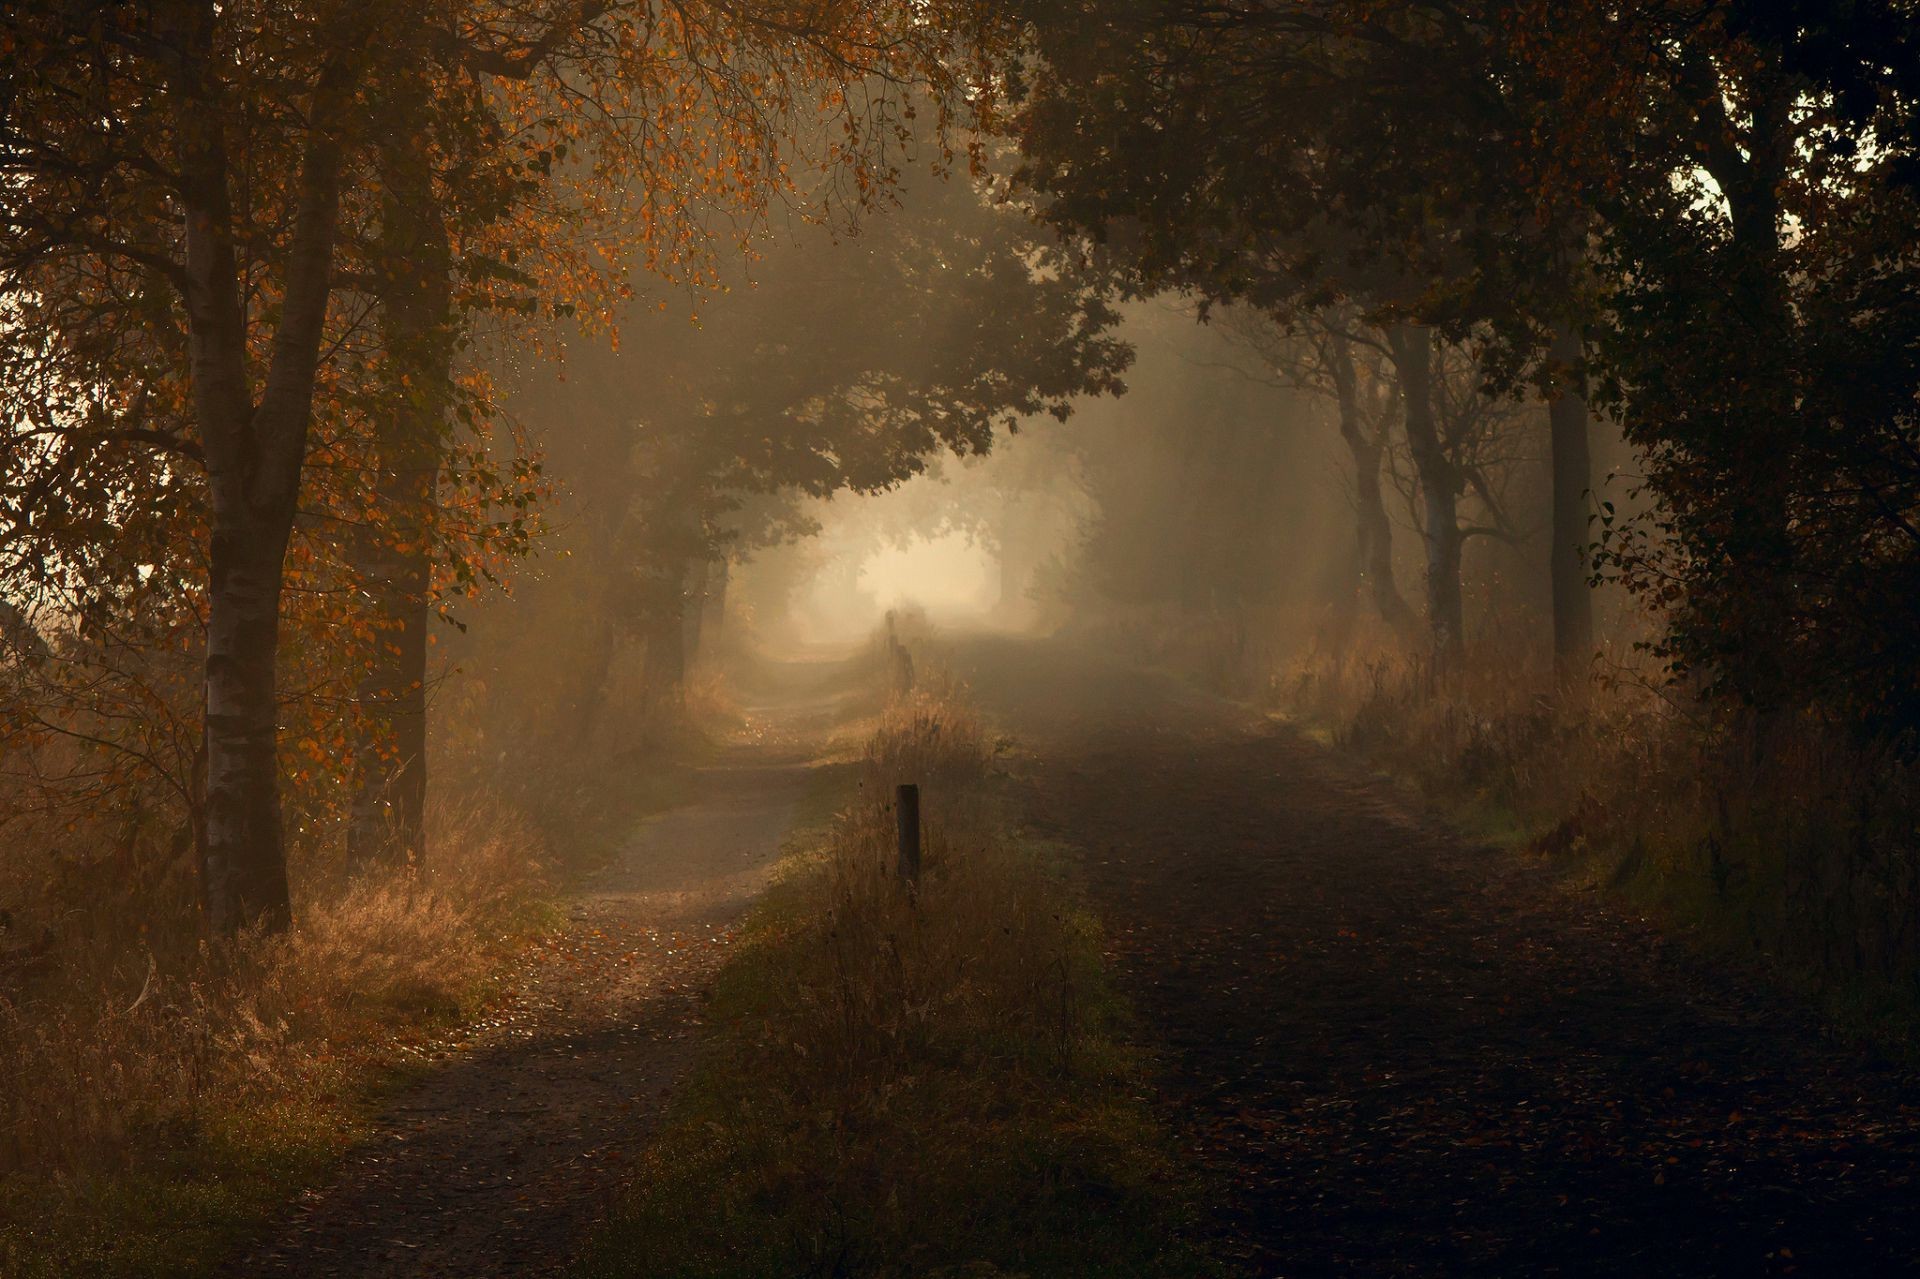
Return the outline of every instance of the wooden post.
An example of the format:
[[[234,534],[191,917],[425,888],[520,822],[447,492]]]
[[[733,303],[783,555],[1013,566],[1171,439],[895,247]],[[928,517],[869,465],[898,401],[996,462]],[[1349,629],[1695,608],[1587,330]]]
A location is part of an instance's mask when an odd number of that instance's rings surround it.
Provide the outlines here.
[[[909,783],[898,785],[896,797],[896,808],[898,839],[898,873],[900,878],[910,886],[918,884],[921,862],[921,827],[919,786]]]

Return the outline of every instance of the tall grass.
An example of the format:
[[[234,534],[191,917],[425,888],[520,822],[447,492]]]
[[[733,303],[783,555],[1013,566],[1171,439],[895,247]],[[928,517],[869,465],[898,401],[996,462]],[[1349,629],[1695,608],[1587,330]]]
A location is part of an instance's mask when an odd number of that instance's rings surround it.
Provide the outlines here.
[[[1528,851],[1558,858],[1715,945],[1764,957],[1788,978],[1809,981],[1849,1008],[1868,1011],[1880,1030],[1910,1038],[1920,1006],[1920,766],[1911,743],[1864,738],[1853,725],[1815,711],[1771,716],[1706,704],[1679,686],[1603,658],[1601,679],[1574,692],[1556,690],[1554,678],[1517,645],[1486,642],[1446,673],[1386,646],[1336,663],[1323,658],[1298,659],[1273,679],[1274,696],[1303,719],[1329,726],[1338,742],[1435,796],[1507,825]]]
[[[486,799],[434,806],[430,832],[434,862],[336,883],[325,873],[302,875],[296,929],[281,937],[251,935],[183,959],[140,947],[137,929],[112,944],[97,913],[0,975],[0,1201],[0,1273],[166,1273],[195,1264],[193,1217],[201,1212],[233,1229],[286,1189],[285,1178],[316,1167],[335,1151],[354,1118],[342,1092],[364,1083],[366,1064],[384,1059],[399,1041],[470,1003],[501,956],[501,939],[541,888],[539,837],[524,816]],[[151,1196],[156,1180],[170,1180],[177,1222],[150,1221],[156,1235],[140,1239],[138,1199]],[[196,1183],[207,1193],[198,1202],[185,1192]]]
[[[1097,927],[1044,851],[1010,840],[989,783],[996,745],[950,683],[923,675],[915,692],[889,704],[867,746],[858,799],[826,827],[795,839],[779,880],[754,913],[712,1001],[713,1038],[701,1069],[583,1274],[676,1276],[1193,1273],[1198,1264],[1176,1241],[1177,1192],[1172,1164],[1140,1098],[1142,1064],[1121,1039],[1123,1013],[1103,973]],[[895,875],[894,817],[884,800],[902,780],[923,785],[927,830],[921,879],[910,889]]]

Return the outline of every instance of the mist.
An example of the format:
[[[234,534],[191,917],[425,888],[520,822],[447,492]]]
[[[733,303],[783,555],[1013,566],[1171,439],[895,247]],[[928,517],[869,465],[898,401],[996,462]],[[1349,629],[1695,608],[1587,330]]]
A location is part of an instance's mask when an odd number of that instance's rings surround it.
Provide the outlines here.
[[[1920,1271],[1911,1187],[1920,1170],[1920,532],[1920,18],[1890,5],[1138,2],[473,5],[18,1],[0,16],[0,1275],[723,1276],[1885,1275]]]
[[[903,542],[858,554],[850,570],[832,562],[822,565],[795,605],[793,621],[800,640],[816,642],[864,639],[881,625],[886,613],[909,609],[924,613],[930,622],[948,628],[972,629],[990,620],[1000,600],[998,562],[966,535],[950,532],[929,536],[914,532]],[[829,546],[836,529],[832,522],[822,521]],[[873,517],[852,514],[854,520]]]

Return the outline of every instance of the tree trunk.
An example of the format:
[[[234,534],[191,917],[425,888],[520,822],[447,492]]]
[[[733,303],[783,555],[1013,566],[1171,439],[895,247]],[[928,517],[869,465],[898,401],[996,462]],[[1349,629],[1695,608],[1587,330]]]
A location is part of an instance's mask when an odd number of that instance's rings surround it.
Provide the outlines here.
[[[1551,353],[1562,379],[1549,405],[1551,464],[1551,539],[1549,561],[1555,668],[1562,681],[1578,680],[1592,656],[1594,639],[1591,592],[1588,581],[1586,547],[1588,540],[1587,497],[1591,484],[1588,410],[1585,395],[1584,344],[1576,327],[1564,322],[1556,331]]]
[[[1047,509],[1033,492],[1015,491],[1004,495],[999,530],[998,565],[998,594],[994,611],[1010,623],[1020,621],[1034,609],[1033,591],[1035,574],[1039,564]]]
[[[232,510],[216,518],[211,540],[205,695],[206,781],[202,882],[209,930],[216,936],[228,936],[255,924],[278,930],[290,924],[290,903],[278,793],[276,662],[284,554],[293,516],[290,502],[281,510],[268,509],[253,520]]]
[[[627,629],[625,605],[630,593],[621,581],[618,587],[610,587],[597,607],[583,605],[583,615],[590,628],[586,649],[578,662],[568,664],[570,694],[566,699],[566,708],[548,727],[552,735],[552,746],[561,750],[589,739],[597,725],[605,700],[605,691],[622,635]]]
[[[1798,620],[1794,586],[1796,555],[1789,516],[1794,482],[1796,392],[1791,363],[1778,355],[1793,346],[1794,326],[1783,247],[1781,185],[1791,151],[1792,87],[1777,76],[1754,105],[1746,154],[1736,168],[1709,166],[1730,203],[1733,243],[1725,287],[1733,306],[1736,360],[1725,376],[1741,389],[1733,410],[1718,427],[1713,459],[1738,481],[1739,500],[1732,503],[1722,541],[1736,570],[1721,588],[1731,587],[1728,635],[1718,654],[1734,685],[1760,713],[1754,739],[1766,759],[1780,739],[1787,712],[1803,690],[1791,669],[1791,640]]]
[[[710,649],[723,640],[727,603],[731,574],[731,560],[724,558],[711,565],[703,611],[702,642]]]
[[[381,145],[382,235],[381,333],[388,362],[386,396],[376,419],[374,505],[356,540],[357,573],[371,605],[373,642],[358,692],[359,725],[348,852],[352,865],[419,863],[426,855],[424,818],[427,789],[427,706],[432,538],[440,460],[452,377],[451,248],[434,193],[430,155],[418,131],[397,130]]]
[[[1356,563],[1361,582],[1382,620],[1402,639],[1411,637],[1417,629],[1415,615],[1396,585],[1392,560],[1392,527],[1385,508],[1380,475],[1385,436],[1368,431],[1362,420],[1358,399],[1357,376],[1348,339],[1336,333],[1329,335],[1329,362],[1336,392],[1340,432],[1354,463],[1356,510]]]
[[[670,549],[661,548],[646,568],[638,599],[640,631],[645,638],[642,678],[643,694],[649,705],[678,700],[682,694],[687,666],[687,629],[689,561]]]
[[[650,605],[644,663],[644,682],[648,700],[653,702],[677,699],[683,689],[686,670],[685,627],[685,597],[676,580],[672,588],[659,591]]]
[[[193,413],[206,455],[210,505],[210,547],[204,713],[205,805],[201,866],[206,922],[214,936],[229,936],[248,926],[286,928],[291,916],[278,792],[276,662],[284,561],[296,509],[331,285],[343,151],[340,139],[317,122],[306,137],[273,350],[258,404],[252,399],[247,322],[233,221],[223,103],[208,100],[208,83],[185,71],[167,87],[175,98],[185,258],[181,292],[187,317]],[[214,58],[214,6],[195,4],[164,13],[164,34],[183,51],[181,67],[208,67]],[[348,87],[343,67],[335,67],[315,87],[309,118],[331,122],[343,111]]]
[[[1439,438],[1432,401],[1432,331],[1422,326],[1399,324],[1388,330],[1389,342],[1405,405],[1405,428],[1421,491],[1424,517],[1422,529],[1427,561],[1427,611],[1436,663],[1443,667],[1455,664],[1464,650],[1461,568],[1463,541],[1456,514],[1461,481]]]
[[[401,526],[365,530],[357,568],[373,615],[373,644],[356,694],[360,719],[356,736],[354,788],[347,851],[353,865],[419,863],[425,856],[424,812],[427,789],[427,690],[430,625],[430,560],[423,546],[411,541],[395,546],[395,536],[420,537],[420,532],[401,533]],[[381,477],[381,499],[392,507],[430,505],[438,469],[428,466],[416,471],[388,472]]]
[[[699,662],[702,652],[708,593],[713,574],[713,562],[703,558],[689,566],[684,594],[682,644],[683,666],[690,668]]]

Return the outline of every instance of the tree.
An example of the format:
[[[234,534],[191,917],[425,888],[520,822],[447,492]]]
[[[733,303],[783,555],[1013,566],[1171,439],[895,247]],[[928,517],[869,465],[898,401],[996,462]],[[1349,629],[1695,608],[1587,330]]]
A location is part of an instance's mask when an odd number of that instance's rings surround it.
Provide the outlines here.
[[[1426,397],[1434,328],[1449,339],[1498,337],[1509,353],[1488,367],[1509,377],[1546,366],[1545,331],[1583,323],[1567,264],[1585,233],[1579,220],[1534,198],[1525,166],[1536,158],[1527,131],[1539,82],[1515,76],[1498,7],[1431,3],[1385,7],[1341,0],[1282,6],[1252,0],[1221,5],[1149,0],[1114,6],[1062,2],[1033,5],[1041,62],[1024,82],[1019,123],[1028,183],[1046,196],[1053,221],[1109,243],[1146,288],[1173,286],[1261,306],[1283,324],[1332,302],[1351,302],[1389,334],[1408,408],[1408,429],[1430,493],[1429,594],[1436,646],[1443,655],[1458,647],[1452,566],[1459,550],[1444,539],[1448,480]],[[1575,421],[1572,368],[1548,387],[1562,400],[1558,502],[1567,528],[1585,511],[1584,423]],[[1555,614],[1566,652],[1587,628],[1584,596],[1562,589],[1566,606]],[[1569,578],[1583,591],[1578,559],[1555,553],[1550,566],[1564,589]]]
[[[513,260],[545,256],[566,286],[555,307],[593,305],[602,281],[583,238],[635,245],[650,263],[673,264],[699,237],[678,215],[700,190],[730,190],[753,209],[781,182],[782,129],[822,91],[851,126],[836,160],[862,185],[883,179],[867,141],[889,131],[888,84],[919,78],[951,90],[973,28],[940,24],[922,7],[834,5],[799,9],[556,3],[495,12],[486,6],[324,4],[256,11],[192,0],[149,0],[101,13],[78,3],[11,8],[0,21],[6,67],[0,291],[56,334],[50,345],[67,378],[110,389],[125,420],[112,433],[204,465],[204,503],[178,531],[191,542],[200,511],[206,522],[203,880],[209,926],[222,935],[252,923],[284,927],[289,911],[279,800],[276,672],[287,556],[329,344],[360,318],[344,313],[354,228],[379,217],[381,112],[422,81],[459,98],[494,156],[532,139],[513,206],[533,207],[569,173],[595,183],[651,174],[639,208],[549,201],[546,221],[482,220],[504,232],[490,283],[515,291],[531,281]],[[83,458],[64,450],[40,460],[59,471]],[[9,385],[10,413],[34,414]],[[564,145],[586,139],[586,157],[569,160]]]
[[[1908,595],[1914,580],[1920,473],[1915,472],[1914,259],[1919,24],[1898,5],[1732,3],[1712,6],[1566,6],[1530,47],[1537,74],[1568,86],[1566,107],[1543,136],[1568,157],[1558,180],[1597,211],[1596,264],[1603,304],[1596,333],[1596,396],[1622,419],[1658,507],[1635,527],[1611,522],[1603,565],[1667,614],[1670,630],[1662,649],[1674,666],[1769,720],[1814,701],[1852,714],[1879,731],[1899,731],[1920,721],[1920,643]]]
[[[1353,564],[1356,588],[1368,597],[1381,621],[1402,638],[1412,636],[1417,619],[1400,592],[1394,575],[1392,526],[1383,498],[1382,469],[1391,441],[1391,428],[1398,403],[1398,389],[1384,364],[1385,340],[1366,326],[1351,306],[1310,313],[1297,321],[1298,332],[1281,324],[1269,313],[1236,308],[1227,312],[1226,325],[1282,383],[1308,390],[1333,402],[1338,430],[1352,466],[1355,527]]]
[[[137,270],[152,280],[137,304],[153,306],[164,286],[185,330],[185,391],[179,401],[182,448],[204,464],[208,528],[203,868],[210,924],[223,933],[253,921],[285,924],[288,900],[277,797],[275,673],[283,560],[292,526],[331,292],[341,185],[347,162],[354,84],[386,42],[376,11],[243,15],[209,5],[177,3],[126,7],[100,19],[78,6],[10,10],[3,35],[11,59],[4,151],[7,292],[38,300],[48,321],[77,325],[124,299],[115,279]],[[284,180],[247,186],[235,180],[238,164],[261,164]]]
[[[1165,658],[1164,644],[1197,645],[1190,658],[1226,685],[1248,675],[1246,644],[1259,641],[1274,620],[1284,625],[1308,615],[1300,605],[1322,601],[1323,564],[1309,549],[1328,544],[1315,525],[1342,515],[1336,493],[1322,505],[1275,501],[1290,477],[1321,461],[1322,442],[1300,426],[1311,419],[1306,397],[1272,377],[1220,377],[1221,366],[1244,367],[1245,355],[1218,325],[1198,325],[1183,305],[1130,307],[1129,332],[1140,335],[1141,360],[1124,401],[1091,407],[1074,430],[1048,432],[1066,458],[1052,469],[1070,474],[1083,498],[1064,546],[1071,560],[1042,581],[1074,614],[1100,610],[1150,656]],[[1347,555],[1336,555],[1343,586],[1351,569]]]
[[[572,367],[566,399],[541,398],[570,421],[593,421],[592,432],[554,445],[600,535],[591,551],[604,574],[631,579],[614,593],[626,626],[646,631],[649,681],[659,695],[675,694],[687,664],[688,610],[696,614],[712,566],[766,537],[781,538],[795,527],[790,508],[766,496],[881,491],[921,472],[938,453],[983,454],[999,429],[1041,412],[1065,419],[1077,396],[1118,392],[1131,351],[1107,332],[1117,319],[1083,266],[1047,245],[1021,211],[997,204],[982,182],[930,174],[901,180],[895,204],[872,210],[853,225],[809,225],[763,241],[761,255],[694,324],[671,312],[632,317],[623,328],[635,355],[590,352]],[[604,465],[610,453],[631,459],[623,469]],[[610,663],[614,645],[601,642],[593,650]]]
[[[478,314],[589,318],[588,329],[609,324],[612,307],[634,294],[618,246],[625,244],[652,275],[702,288],[716,285],[727,222],[751,232],[773,196],[793,197],[791,166],[819,169],[825,204],[872,202],[896,175],[889,156],[914,130],[907,95],[917,94],[943,150],[961,85],[984,79],[968,72],[995,41],[989,26],[948,8],[841,3],[794,7],[668,6],[660,10],[590,6],[573,20],[589,29],[579,39],[552,25],[510,57],[468,57],[440,93],[403,98],[385,114],[382,260],[389,271],[376,282],[390,341],[387,375],[400,385],[393,407],[374,419],[381,438],[379,502],[357,545],[370,596],[385,612],[357,701],[363,730],[351,841],[368,855],[421,857],[432,513],[437,455],[445,449],[455,350]],[[508,119],[460,80],[477,66],[508,87]],[[623,224],[609,192],[624,192],[640,221]],[[529,133],[536,141],[507,150],[503,181],[502,144]],[[655,647],[663,656],[679,639],[662,631]],[[615,36],[613,57],[595,48]]]

